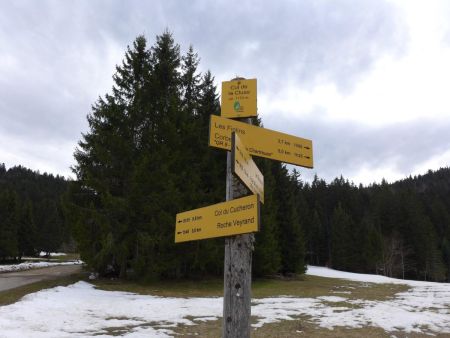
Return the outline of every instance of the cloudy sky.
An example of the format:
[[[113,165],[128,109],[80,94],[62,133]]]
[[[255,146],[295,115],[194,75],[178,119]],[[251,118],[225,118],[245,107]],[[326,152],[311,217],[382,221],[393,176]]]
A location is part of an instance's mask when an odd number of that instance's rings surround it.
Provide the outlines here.
[[[341,175],[356,183],[380,182],[382,178],[391,181],[450,165],[450,1],[317,0],[303,1],[185,1],[181,0],[141,1],[60,0],[50,1],[5,0],[0,2],[0,163],[4,162],[8,168],[20,164],[35,170],[73,177],[69,167],[74,164],[73,153],[82,132],[87,131],[86,115],[98,97],[110,92],[115,65],[121,62],[127,45],[138,35],[144,34],[152,45],[156,36],[168,28],[184,52],[191,43],[201,58],[201,71],[211,70],[218,84],[236,76],[258,79],[258,110],[266,127],[313,140],[315,169],[300,169],[304,179],[309,180],[315,174],[329,181]]]

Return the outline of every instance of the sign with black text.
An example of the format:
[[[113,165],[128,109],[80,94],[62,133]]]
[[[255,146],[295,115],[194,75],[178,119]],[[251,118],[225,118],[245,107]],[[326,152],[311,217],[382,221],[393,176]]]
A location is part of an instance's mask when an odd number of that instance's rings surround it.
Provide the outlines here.
[[[176,216],[175,243],[211,238],[235,235],[259,231],[260,215],[259,199],[257,195],[251,195],[249,196],[224,202],[201,208],[179,213]]]
[[[257,79],[238,79],[236,80],[222,82],[221,109],[221,116],[229,118],[236,118],[257,116]]]
[[[313,158],[312,141],[310,140],[267,129],[240,122],[215,115],[211,115],[209,135],[209,145],[213,147],[224,149],[230,151],[232,146],[231,137],[232,131],[238,134],[250,155],[255,156],[263,157],[308,168],[313,168]]]

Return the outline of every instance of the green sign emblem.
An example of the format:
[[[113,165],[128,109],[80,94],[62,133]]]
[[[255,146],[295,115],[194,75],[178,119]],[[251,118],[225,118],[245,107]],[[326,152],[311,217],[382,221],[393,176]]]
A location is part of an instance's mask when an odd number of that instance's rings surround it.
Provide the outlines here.
[[[235,111],[239,111],[241,107],[239,101],[235,101],[234,104],[234,109]]]

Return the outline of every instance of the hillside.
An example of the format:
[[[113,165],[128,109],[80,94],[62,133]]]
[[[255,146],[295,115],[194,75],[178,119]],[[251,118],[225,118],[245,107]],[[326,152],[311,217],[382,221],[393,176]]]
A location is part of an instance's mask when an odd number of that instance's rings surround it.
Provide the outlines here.
[[[348,271],[377,273],[392,277],[441,281],[449,279],[450,249],[450,171],[447,167],[434,172],[430,171],[424,175],[410,178],[389,184],[385,182],[367,187],[356,186],[341,177],[328,184],[317,178],[311,185],[305,184],[300,191],[308,202],[309,218],[304,222],[307,242],[307,258],[310,263],[327,266]]]
[[[69,244],[71,240],[70,228],[64,218],[62,209],[61,200],[63,194],[67,189],[67,182],[63,177],[40,173],[18,166],[6,170],[4,164],[0,164],[0,220],[0,260],[11,259],[19,259],[24,256],[33,256],[42,251],[47,252],[57,251],[64,244]]]

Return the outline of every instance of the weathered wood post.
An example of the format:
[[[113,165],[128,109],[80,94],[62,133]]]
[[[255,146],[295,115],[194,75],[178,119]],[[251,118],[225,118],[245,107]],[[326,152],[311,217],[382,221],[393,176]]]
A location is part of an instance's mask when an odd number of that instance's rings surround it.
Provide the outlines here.
[[[223,338],[250,338],[251,302],[252,254],[254,246],[254,236],[251,232],[250,234],[236,235],[225,239],[224,276],[223,326]],[[248,194],[247,190],[232,173],[231,158],[231,152],[227,152],[227,159],[226,186],[226,200],[228,201]],[[244,118],[240,122],[251,123],[251,118]]]

